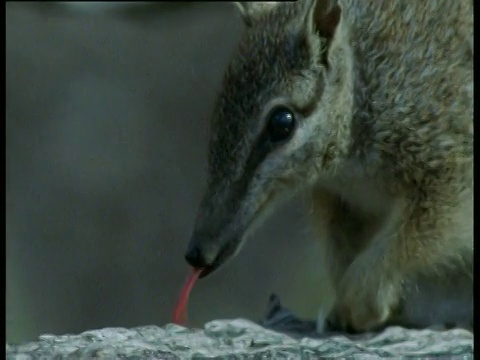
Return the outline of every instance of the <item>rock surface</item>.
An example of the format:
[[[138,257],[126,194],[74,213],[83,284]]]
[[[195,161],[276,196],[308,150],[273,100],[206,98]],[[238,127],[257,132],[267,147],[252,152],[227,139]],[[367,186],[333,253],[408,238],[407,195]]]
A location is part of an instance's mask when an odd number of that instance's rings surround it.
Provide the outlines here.
[[[109,328],[85,332],[79,335],[65,335],[61,336],[43,335],[38,341],[22,345],[7,345],[7,359],[89,359],[93,358],[110,359],[118,358],[129,359],[247,359],[267,358],[284,359],[309,358],[331,358],[335,357],[361,359],[389,358],[403,356],[423,358],[428,357],[455,359],[473,359],[473,335],[467,331],[458,329],[440,332],[430,330],[414,331],[393,327],[373,336],[364,336],[360,339],[353,340],[341,335],[337,335],[320,339],[304,338],[297,340],[289,336],[269,330],[247,320],[219,320],[208,323],[203,330],[196,330],[170,324],[164,327],[148,326],[131,329],[117,328]]]
[[[20,345],[6,345],[6,356],[7,360],[50,359],[301,359],[320,359],[331,358],[354,359],[376,359],[405,357],[413,358],[460,359],[473,359],[473,334],[467,330],[455,329],[446,331],[424,330],[410,330],[398,327],[390,327],[379,333],[374,334],[350,335],[334,333],[315,336],[312,322],[304,321],[297,318],[280,304],[278,298],[272,296],[266,318],[260,325],[244,319],[228,320],[218,320],[207,323],[203,329],[191,329],[171,324],[162,327],[148,326],[130,329],[120,328],[110,328],[88,331],[78,335],[65,335],[61,336],[47,335],[40,336],[39,341]]]

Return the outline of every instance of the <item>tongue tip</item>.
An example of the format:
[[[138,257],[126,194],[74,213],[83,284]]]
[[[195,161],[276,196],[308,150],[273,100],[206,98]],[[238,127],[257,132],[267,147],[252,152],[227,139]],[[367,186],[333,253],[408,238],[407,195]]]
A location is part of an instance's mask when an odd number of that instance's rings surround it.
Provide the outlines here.
[[[193,268],[182,289],[181,293],[174,310],[172,318],[174,324],[181,325],[185,325],[187,318],[187,308],[189,296],[193,286],[199,277],[203,269],[201,268]]]

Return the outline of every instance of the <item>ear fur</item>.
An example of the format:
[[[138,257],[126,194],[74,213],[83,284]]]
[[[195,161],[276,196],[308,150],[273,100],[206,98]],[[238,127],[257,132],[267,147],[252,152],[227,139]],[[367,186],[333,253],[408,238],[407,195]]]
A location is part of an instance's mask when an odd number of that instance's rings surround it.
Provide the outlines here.
[[[254,22],[264,14],[270,11],[280,3],[278,2],[234,2],[242,17],[244,22],[247,26],[251,26]]]
[[[342,16],[342,8],[338,0],[303,0],[306,1],[303,21],[300,21],[301,25],[312,40],[312,46],[317,49],[320,43],[320,56],[320,60],[328,69],[330,65],[329,60],[332,51],[338,41],[341,41],[342,36],[339,32],[339,27]]]
[[[328,39],[332,39],[335,34],[341,19],[342,10],[337,0],[316,0],[317,4],[315,8],[314,17],[315,24],[318,31],[320,35]]]
[[[338,2],[338,0],[298,0],[298,2],[306,3],[307,11],[307,17],[303,20],[307,22],[310,29],[324,38],[328,40],[332,39],[334,35],[341,18],[341,7]],[[239,11],[245,24],[249,27],[263,15],[269,12],[282,2],[260,2],[233,2]]]
[[[341,19],[342,9],[337,0],[311,0],[306,20],[309,28],[313,32],[330,41],[334,36]]]

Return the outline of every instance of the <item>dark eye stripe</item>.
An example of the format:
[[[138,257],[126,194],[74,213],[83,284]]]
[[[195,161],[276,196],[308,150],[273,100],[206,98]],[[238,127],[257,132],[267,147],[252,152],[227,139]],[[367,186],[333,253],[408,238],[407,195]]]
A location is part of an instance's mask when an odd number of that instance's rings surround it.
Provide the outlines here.
[[[252,180],[258,167],[264,160],[269,153],[273,150],[274,146],[268,138],[268,132],[263,131],[254,145],[247,160],[243,173],[239,179],[232,184],[230,196],[230,204],[234,207],[230,210],[235,210],[231,213],[236,213],[236,212],[241,204],[241,199],[243,199],[250,183]]]
[[[253,145],[250,153],[247,159],[243,173],[234,186],[233,196],[239,199],[243,198],[252,179],[255,174],[258,167],[265,159],[271,151],[279,146],[284,142],[276,142],[272,141],[268,124],[260,134],[256,141]],[[293,114],[292,115],[294,121],[294,116],[293,111],[288,110],[286,107],[281,107],[279,111],[286,111]]]
[[[243,197],[258,167],[264,160],[270,152],[274,150],[277,146],[270,141],[269,142],[269,137],[264,124],[264,128],[259,134],[254,144],[252,144],[251,150],[246,162],[243,173],[234,185],[235,189],[233,192],[239,199]],[[320,99],[324,88],[324,76],[319,75],[316,82],[314,96],[311,97],[310,101],[303,106],[299,107],[293,107],[294,111],[298,113],[303,117],[309,117],[318,108]]]

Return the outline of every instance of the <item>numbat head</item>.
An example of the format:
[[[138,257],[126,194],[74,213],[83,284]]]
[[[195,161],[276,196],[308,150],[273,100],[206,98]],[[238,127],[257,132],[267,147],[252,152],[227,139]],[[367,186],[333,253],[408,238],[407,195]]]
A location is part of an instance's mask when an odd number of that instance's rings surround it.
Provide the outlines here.
[[[469,0],[380,1],[376,0],[301,0],[296,2],[237,4],[246,26],[238,51],[228,67],[212,119],[209,155],[209,177],[186,258],[192,266],[203,268],[202,277],[211,273],[237,252],[243,240],[278,201],[302,189],[310,196],[313,223],[322,249],[319,259],[332,286],[332,305],[327,320],[331,328],[359,331],[370,330],[389,323],[423,326],[441,321],[468,323],[473,320],[472,283],[473,236],[473,2]],[[463,309],[461,314],[446,309],[453,294],[461,300],[450,309]]]
[[[353,99],[352,88],[352,56],[342,25],[340,6],[323,1],[298,1],[277,6],[273,3],[250,3],[238,4],[247,28],[237,52],[227,70],[211,123],[212,135],[209,150],[209,175],[208,188],[202,203],[187,258],[192,265],[206,267],[211,271],[220,265],[237,250],[248,230],[266,214],[276,200],[314,182],[320,172],[333,171],[336,158],[346,151]]]

